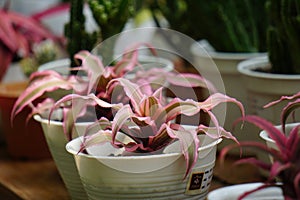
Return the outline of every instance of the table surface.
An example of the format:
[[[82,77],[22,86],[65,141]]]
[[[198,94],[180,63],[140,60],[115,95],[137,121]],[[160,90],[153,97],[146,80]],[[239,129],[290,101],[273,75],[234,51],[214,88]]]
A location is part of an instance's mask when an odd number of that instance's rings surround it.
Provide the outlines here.
[[[4,146],[0,146],[0,199],[11,200],[48,200],[52,199],[69,200],[70,198],[56,168],[55,164],[52,159],[34,160],[20,160],[11,158],[7,153]],[[233,165],[233,162],[239,158],[232,155],[228,157],[227,156],[223,168],[217,160],[214,170],[214,175],[210,190],[212,190],[226,186],[243,183],[256,182],[264,181],[265,179],[258,170],[258,169],[249,164],[237,165]]]

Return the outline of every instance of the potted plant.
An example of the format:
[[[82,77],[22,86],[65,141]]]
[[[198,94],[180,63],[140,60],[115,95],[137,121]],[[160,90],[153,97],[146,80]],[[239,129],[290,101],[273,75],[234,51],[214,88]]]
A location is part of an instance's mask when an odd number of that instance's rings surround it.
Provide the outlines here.
[[[283,96],[295,94],[299,90],[298,86],[300,78],[299,74],[299,58],[295,55],[300,47],[299,40],[295,35],[299,35],[300,32],[299,13],[300,6],[298,1],[288,0],[284,0],[282,1],[267,1],[266,8],[268,12],[268,16],[270,23],[267,35],[268,55],[254,59],[250,59],[239,64],[238,69],[243,78],[246,88],[246,95],[248,98],[247,102],[248,112],[250,114],[258,115],[276,124],[280,123],[278,118],[284,105],[283,103],[272,109],[260,109],[266,104]]]
[[[0,57],[1,63],[0,78],[1,82],[0,87],[1,115],[1,126],[3,130],[4,141],[7,147],[9,155],[15,158],[32,159],[50,158],[50,154],[43,136],[41,128],[34,120],[30,120],[29,123],[33,129],[25,129],[26,125],[24,120],[20,115],[13,125],[9,122],[10,114],[15,101],[27,84],[27,78],[20,66],[21,60],[28,60],[28,59],[38,55],[36,48],[40,47],[47,42],[54,42],[57,46],[61,45],[61,41],[40,23],[32,18],[23,14],[10,10],[10,1],[6,1],[2,8],[1,6],[0,13],[2,21],[0,28],[1,35],[0,38]],[[32,148],[26,140],[35,141],[40,144]],[[29,134],[29,132],[35,132],[35,134]],[[43,59],[45,62],[50,60]]]
[[[112,120],[111,106],[115,109],[120,106],[118,104],[112,105],[105,102],[111,102],[111,95],[106,90],[107,85],[110,80],[125,76],[135,67],[140,65],[138,58],[138,45],[133,50],[129,50],[123,55],[122,59],[116,61],[114,65],[105,67],[99,57],[96,56],[87,51],[81,51],[74,57],[82,64],[74,70],[79,70],[79,75],[63,75],[51,70],[40,71],[33,73],[30,79],[30,84],[18,99],[12,112],[12,118],[20,114],[25,107],[31,107],[32,111],[29,117],[35,115],[35,119],[41,122],[50,150],[58,168],[72,196],[79,198],[85,198],[79,189],[81,185],[75,165],[73,157],[66,152],[65,148],[65,144],[73,138],[79,132],[74,132],[74,122],[76,127],[83,127],[100,117],[104,116],[108,119]],[[163,82],[155,82],[164,85],[167,80],[179,84],[178,81],[180,77],[172,72],[159,69],[157,75],[157,79]],[[69,102],[61,104],[53,113],[58,113],[58,117],[53,118],[49,121],[47,112],[54,104],[60,98]],[[190,84],[198,86],[205,86],[204,80],[199,76],[182,75]],[[71,109],[73,102],[69,98],[68,94],[72,93],[73,90],[74,95],[87,95],[84,100],[77,100],[83,104],[75,109]],[[97,115],[89,115],[91,109],[97,109]],[[33,103],[40,98],[42,98],[42,102],[38,104]],[[86,119],[82,116],[88,117],[83,124],[77,122]],[[96,95],[88,95],[94,91]],[[101,102],[100,106],[95,103]],[[94,103],[94,99],[99,99]],[[54,122],[53,119],[59,120]],[[66,176],[72,175],[71,178]],[[130,75],[132,79],[132,72]]]
[[[102,117],[100,120],[90,126],[83,137],[78,137],[67,144],[67,150],[74,155],[81,179],[90,199],[109,199],[114,197],[131,199],[135,197],[144,198],[165,198],[167,192],[169,198],[195,198],[196,194],[198,198],[205,199],[207,194],[214,164],[216,152],[216,146],[222,137],[235,139],[230,133],[224,130],[211,110],[221,103],[232,102],[236,104],[243,110],[241,104],[234,99],[219,93],[212,94],[208,99],[202,102],[177,98],[171,99],[169,103],[163,96],[163,87],[152,91],[148,81],[143,84],[136,84],[125,78],[118,78],[110,81],[108,86],[113,85],[116,90],[116,99],[120,99],[118,85],[122,87],[129,102],[124,105],[118,107],[112,121]],[[193,116],[201,110],[208,113],[212,120],[213,125],[209,127],[202,124],[195,126],[185,126],[173,120],[179,115]],[[76,108],[83,106],[78,99],[87,99],[87,96],[80,96],[71,94],[55,104],[59,105],[66,101],[80,102],[72,105]],[[197,180],[202,184],[193,184]],[[190,180],[185,179],[189,175]]]
[[[153,10],[157,12],[157,6],[169,23],[170,28],[185,34],[196,40],[191,46],[182,47],[188,56],[194,59],[197,64],[196,71],[201,72],[205,71],[213,77],[217,74],[214,69],[217,67],[225,85],[215,84],[219,91],[225,88],[226,94],[235,98],[242,102],[245,106],[246,111],[248,110],[246,102],[247,102],[246,93],[243,84],[239,84],[242,80],[237,68],[238,63],[249,58],[260,56],[266,54],[266,31],[268,23],[268,19],[265,9],[265,1],[220,1],[218,0],[212,1],[182,0],[178,1],[167,0],[163,1],[157,1],[156,5]],[[225,128],[231,128],[231,124],[239,115],[239,110],[229,104],[225,125]],[[242,135],[235,133],[236,137],[240,140],[246,139],[251,134],[244,134]],[[226,146],[231,141],[225,141],[218,147]],[[210,80],[214,83],[212,77]]]
[[[29,119],[36,114],[41,114],[35,116],[35,120],[41,124],[43,129],[46,140],[52,156],[67,188],[72,198],[77,199],[86,199],[86,196],[78,175],[73,158],[65,150],[65,144],[74,137],[78,136],[78,132],[73,132],[73,122],[75,122],[77,118],[68,118],[68,111],[70,114],[70,106],[66,105],[57,111],[56,114],[63,110],[63,114],[57,114],[50,122],[47,116],[47,110],[52,107],[55,101],[68,94],[73,92],[77,94],[84,93],[86,94],[91,92],[98,84],[97,79],[100,78],[102,80],[97,88],[97,94],[106,100],[109,100],[105,92],[105,88],[108,81],[113,78],[122,76],[136,64],[136,57],[126,57],[121,60],[113,67],[104,67],[100,59],[87,51],[82,51],[75,55],[77,60],[83,62],[81,69],[85,73],[85,77],[74,75],[70,75],[70,73],[62,74],[52,70],[37,71],[31,75],[29,83],[30,83],[16,101],[11,112],[11,121],[13,122],[18,115],[23,113],[27,106],[32,109],[27,114]],[[88,122],[84,122],[77,125],[78,128],[83,130],[88,124]],[[107,110],[105,116],[109,119],[109,110]],[[64,118],[69,120],[60,121]]]
[[[57,44],[50,40],[45,40],[33,46],[32,52],[30,56],[23,58],[16,64],[17,68],[11,65],[10,68],[14,68],[14,70],[7,70],[10,72],[5,75],[5,77],[0,85],[0,97],[1,119],[1,126],[3,130],[3,141],[5,142],[9,155],[15,158],[30,159],[42,159],[51,157],[42,131],[39,123],[32,119],[26,123],[25,121],[27,114],[25,112],[18,116],[14,123],[10,123],[10,114],[15,102],[19,96],[27,86],[28,82],[27,78],[32,72],[37,70],[39,64],[54,60],[60,55],[60,49]],[[15,69],[19,69],[20,74],[22,74],[22,79],[18,74]],[[33,146],[29,144],[33,141],[38,144],[40,144]],[[11,76],[17,76],[11,80]]]
[[[271,122],[261,117],[253,115],[246,116],[242,119],[254,124],[264,130],[260,132],[260,136],[265,140],[266,144],[254,141],[242,142],[240,143],[240,147],[247,147],[260,149],[270,155],[271,162],[267,162],[258,158],[247,158],[239,160],[238,163],[243,163],[247,162],[255,165],[264,170],[268,171],[269,177],[265,183],[254,189],[243,194],[239,199],[241,199],[259,190],[269,187],[277,187],[281,188],[284,199],[300,199],[299,183],[300,185],[299,178],[300,171],[299,162],[299,123],[288,123],[287,120],[299,107],[299,100],[300,94],[299,92],[291,96],[283,96],[278,100],[271,102],[264,107],[267,108],[279,103],[284,103],[288,100],[289,102],[282,110],[280,119],[281,123],[280,125],[275,125]],[[223,160],[226,154],[233,146],[224,148],[220,155]]]

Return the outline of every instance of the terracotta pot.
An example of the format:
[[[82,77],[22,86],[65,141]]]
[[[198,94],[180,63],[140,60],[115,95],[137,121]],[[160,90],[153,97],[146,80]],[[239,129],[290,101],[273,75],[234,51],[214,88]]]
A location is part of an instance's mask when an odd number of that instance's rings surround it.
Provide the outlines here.
[[[26,109],[18,115],[17,115],[12,124],[10,118],[12,109],[14,104],[18,97],[21,93],[27,86],[27,82],[23,82],[9,83],[5,83],[0,84],[0,101],[1,123],[1,128],[4,134],[5,141],[9,155],[15,158],[22,159],[40,159],[51,158],[51,155],[48,149],[43,133],[40,123],[36,122],[34,119],[30,119],[27,124],[26,122],[27,115],[31,111],[28,109]]]

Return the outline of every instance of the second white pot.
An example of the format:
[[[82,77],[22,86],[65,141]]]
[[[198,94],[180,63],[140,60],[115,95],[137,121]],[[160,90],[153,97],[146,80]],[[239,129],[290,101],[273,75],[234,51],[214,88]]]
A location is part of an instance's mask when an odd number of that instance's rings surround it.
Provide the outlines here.
[[[57,121],[48,121],[48,119],[42,119],[39,115],[35,115],[34,118],[36,121],[40,122],[51,154],[59,172],[72,200],[86,200],[87,196],[80,179],[73,156],[66,151],[65,147],[68,141],[63,131],[62,123]],[[85,128],[91,123],[77,123],[73,137],[74,138],[79,136],[84,134]]]

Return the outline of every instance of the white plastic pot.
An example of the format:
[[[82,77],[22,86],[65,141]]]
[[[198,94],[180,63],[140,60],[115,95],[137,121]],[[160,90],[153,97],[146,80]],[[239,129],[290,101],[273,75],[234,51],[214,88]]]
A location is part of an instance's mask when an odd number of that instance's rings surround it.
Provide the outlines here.
[[[239,196],[246,192],[256,188],[262,185],[262,183],[247,183],[243,184],[239,184],[225,187],[214,190],[208,194],[208,200],[237,200]],[[269,188],[263,189],[259,191],[255,192],[243,199],[247,200],[284,200],[283,193],[282,195],[282,190],[278,187],[271,187]]]
[[[76,166],[73,156],[66,151],[65,147],[68,141],[63,131],[62,123],[57,121],[48,121],[48,119],[42,119],[39,115],[35,115],[34,118],[37,121],[41,123],[44,134],[50,151],[54,161],[71,198],[74,200],[86,200],[87,198],[86,193],[81,182]],[[77,123],[75,128],[76,132],[74,133],[73,138],[77,137],[84,134],[85,128],[91,123]]]
[[[279,100],[281,96],[292,95],[299,91],[300,79],[300,75],[295,75],[273,74],[265,72],[257,71],[257,69],[270,69],[270,64],[267,56],[266,56],[256,58],[247,60],[240,63],[239,62],[238,69],[242,77],[245,85],[248,111],[248,114],[252,114],[260,116],[276,124],[280,124],[280,116],[282,109],[285,105],[285,101],[269,108],[262,108],[267,104],[275,100]]]
[[[270,138],[267,132],[265,131],[261,131],[260,134],[260,136],[265,142],[268,147],[271,148],[278,150],[278,148],[274,140]],[[288,123],[287,125],[286,123],[285,130],[287,134],[291,131],[291,129],[298,125],[300,124],[298,123]],[[282,126],[280,125],[276,125],[278,126],[274,126],[278,129],[282,131]],[[273,162],[273,160],[272,156],[269,156],[270,162]]]
[[[219,92],[222,92],[231,97],[235,98],[240,101],[243,105],[247,113],[248,110],[247,101],[247,93],[245,85],[243,81],[242,77],[237,68],[239,63],[246,60],[264,55],[266,53],[235,53],[225,52],[207,51],[197,42],[192,45],[191,50],[200,73],[206,78],[212,82]],[[224,124],[224,128],[227,130],[232,130],[232,126],[234,121],[241,116],[241,112],[237,106],[230,103],[226,105],[226,116]],[[242,135],[237,127],[232,133],[236,136],[239,141],[248,140],[251,133],[251,129],[248,129],[247,124],[245,124]],[[229,144],[234,142],[230,140],[223,140],[223,142],[217,146],[221,149]],[[230,152],[239,155],[239,150]],[[219,75],[221,80],[220,82],[218,79]],[[224,114],[223,109],[221,114]]]
[[[179,144],[170,145],[162,154],[152,155],[126,156],[109,156],[108,154],[116,150],[109,144],[101,145],[97,146],[98,155],[93,155],[82,153],[78,153],[82,138],[77,138],[68,143],[66,146],[67,151],[74,156],[79,173],[89,199],[162,199],[206,199],[206,198],[213,174],[213,168],[215,164],[217,144],[222,140],[214,140],[204,136],[200,138],[203,143],[199,149],[199,161],[195,166],[187,179],[183,180],[185,172],[186,166],[185,160],[179,149]]]

